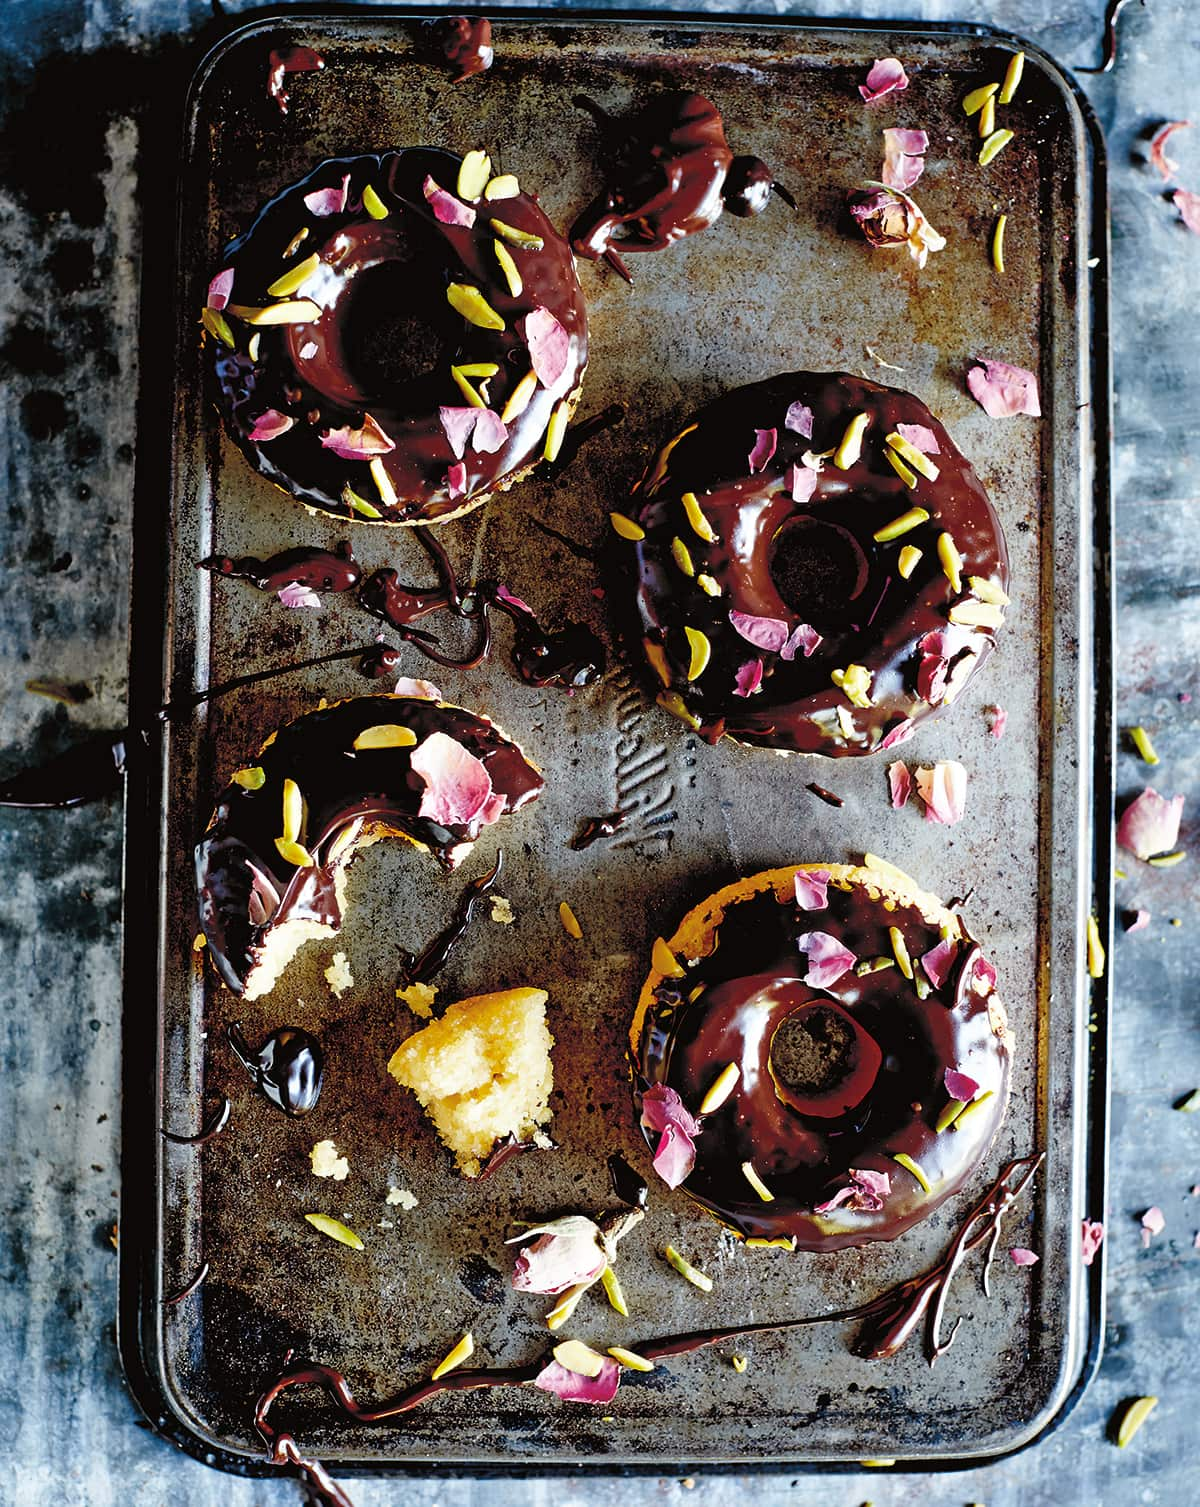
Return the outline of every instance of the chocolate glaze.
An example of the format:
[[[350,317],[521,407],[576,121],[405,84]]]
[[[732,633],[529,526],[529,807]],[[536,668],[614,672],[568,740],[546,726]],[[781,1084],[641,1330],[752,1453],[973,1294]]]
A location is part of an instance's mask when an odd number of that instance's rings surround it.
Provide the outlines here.
[[[164,1130],[160,1132],[164,1140],[176,1145],[185,1146],[200,1146],[211,1140],[225,1128],[230,1119],[232,1106],[228,1097],[224,1097],[220,1106],[213,1113],[197,1133],[190,1135],[181,1135]]]
[[[600,839],[613,836],[623,828],[627,819],[625,813],[618,810],[605,815],[586,817],[582,822],[579,829],[568,845],[572,849],[578,851],[585,850]]]
[[[277,104],[282,114],[288,114],[289,95],[284,88],[287,73],[321,71],[325,65],[324,60],[320,54],[305,46],[288,46],[270,51],[267,87],[268,94]]]
[[[471,923],[478,900],[491,891],[499,877],[503,866],[503,852],[499,849],[492,869],[468,882],[459,898],[453,917],[446,927],[416,956],[408,952],[402,952],[397,986],[405,989],[418,982],[427,982],[445,966],[454,947],[466,933]]]
[[[484,17],[452,16],[430,23],[431,51],[443,59],[457,73],[452,82],[460,82],[491,69],[494,58],[491,21]]]
[[[475,1181],[481,1181],[495,1174],[509,1161],[529,1151],[540,1149],[549,1149],[532,1140],[523,1141],[518,1139],[515,1133],[511,1133],[495,1145],[482,1166]]]
[[[197,1291],[209,1274],[210,1264],[206,1259],[200,1266],[193,1277],[182,1287],[163,1297],[161,1301],[164,1307],[176,1306]]]
[[[121,788],[126,768],[126,754],[131,734],[126,728],[116,732],[98,734],[40,765],[19,772],[0,782],[0,807],[35,809],[64,809],[102,798]]]
[[[272,555],[265,560],[250,556],[243,557],[211,556],[200,561],[198,567],[222,576],[248,580],[260,590],[276,592],[289,584],[298,584],[315,591],[343,592],[358,586],[362,576],[362,569],[353,558],[349,542],[342,541],[333,552],[313,547],[295,547]]]
[[[453,194],[461,158],[429,147],[328,160],[267,204],[247,232],[227,247],[220,266],[235,270],[232,298],[223,313],[236,337],[236,350],[214,339],[211,348],[221,410],[229,431],[256,469],[305,504],[362,522],[344,491],[348,487],[388,522],[429,522],[459,514],[536,461],[554,408],[578,390],[587,361],[587,320],[571,252],[530,194],[477,204],[474,226],[446,225],[435,218],[421,188],[427,176]],[[570,335],[567,368],[551,389],[539,384],[524,411],[507,424],[508,439],[493,453],[465,450],[465,490],[452,496],[447,474],[457,461],[439,419],[439,406],[464,407],[465,398],[450,376],[450,366],[494,361],[500,369],[487,383],[487,403],[498,412],[531,366],[523,333],[525,316],[538,306],[549,310]],[[253,326],[235,312],[271,304],[267,289],[280,275],[316,253],[319,268],[288,300],[310,299],[320,306],[320,316],[305,324]],[[319,437],[329,429],[360,426],[368,413],[396,446],[379,458],[397,500],[382,498],[366,459],[340,459]],[[492,217],[543,240],[542,251],[509,246],[523,282],[523,293],[512,296],[493,248]],[[445,289],[451,281],[476,287],[506,324],[502,332],[468,323],[448,305]],[[347,207],[343,212],[317,217],[304,203],[305,195],[340,185],[349,176]],[[293,418],[294,426],[272,440],[251,441],[255,421],[269,409]],[[363,190],[372,186],[389,213],[373,220],[362,205]],[[285,262],[284,255],[302,229],[308,232]]]
[[[425,783],[411,769],[411,748],[393,747],[353,752],[354,739],[369,726],[395,723],[412,730],[419,746],[433,731],[450,735],[484,763],[506,812],[514,812],[539,793],[544,781],[525,756],[486,719],[463,709],[428,699],[382,695],[353,698],[306,714],[280,729],[256,757],[266,782],[253,792],[231,782],[218,796],[214,814],[195,854],[201,925],[216,966],[229,988],[240,997],[272,931],[289,919],[310,920],[336,929],[342,923],[336,881],[341,865],[328,857],[334,841],[356,822],[401,833],[428,847],[445,867],[454,867],[480,833],[480,820],[445,828],[418,814]],[[282,830],[282,791],[284,778],[295,780],[307,804],[307,821],[300,840],[315,859],[313,866],[298,868],[281,858],[275,847]]]
[[[922,998],[896,965],[860,976],[852,969],[825,990],[808,987],[797,938],[816,930],[834,936],[860,960],[894,957],[889,927],[899,928],[919,977],[921,956],[940,943],[940,932],[914,905],[897,902],[889,910],[860,883],[835,879],[829,883],[827,909],[802,912],[788,893],[780,900],[772,884],[725,909],[711,954],[688,966],[685,978],[660,982],[641,1026],[634,1091],[637,1106],[647,1085],[667,1082],[694,1112],[717,1075],[730,1061],[740,1066],[740,1080],[728,1100],[704,1119],[696,1143],[696,1164],[684,1190],[738,1234],[760,1238],[794,1237],[801,1249],[826,1251],[897,1237],[963,1186],[991,1144],[1006,1104],[1010,1059],[1007,1038],[996,1034],[989,1009],[993,999],[971,987],[982,953],[964,933],[945,984]],[[878,1211],[842,1206],[819,1215],[814,1208],[848,1185],[851,1168],[888,1173],[892,1189]],[[948,1067],[963,1072],[992,1094],[959,1128],[936,1132],[936,1120],[949,1099],[943,1082]],[[790,1063],[784,1079],[783,1022],[791,1034],[804,1022],[815,1067],[812,1083],[801,1082]],[[775,1196],[771,1203],[761,1201],[741,1170],[747,1160]],[[893,1157],[909,1155],[932,1185],[929,1193]]]
[[[825,803],[835,808],[842,808],[845,804],[843,798],[814,782],[809,782],[806,787],[807,789]]]
[[[645,1181],[620,1153],[614,1153],[609,1156],[607,1163],[613,1192],[620,1201],[632,1207],[644,1209],[648,1200],[649,1190]]]
[[[711,101],[697,93],[667,92],[653,97],[630,121],[617,121],[587,96],[576,96],[574,102],[592,114],[601,128],[605,188],[577,218],[569,234],[575,254],[593,260],[604,259],[629,280],[622,253],[657,251],[714,224],[726,207],[742,217],[762,212],[775,185],[770,169],[757,158],[735,158],[728,145],[721,115]]]
[[[272,1103],[292,1117],[304,1116],[316,1106],[323,1086],[324,1052],[318,1039],[301,1028],[284,1026],[273,1031],[257,1050],[250,1047],[236,1022],[227,1027],[227,1039],[238,1060],[251,1076],[256,1088]]]
[[[1006,589],[1009,559],[1000,523],[974,471],[924,404],[910,394],[846,374],[793,373],[729,392],[699,412],[689,428],[662,452],[636,489],[633,512],[647,536],[634,546],[637,610],[644,641],[664,651],[670,684],[711,741],[722,733],[757,746],[838,756],[873,752],[888,733],[941,712],[917,692],[922,639],[941,632],[956,695],[993,650],[993,629],[951,625],[946,614],[957,601],[937,555],[938,535],[949,532],[961,553],[963,589],[972,574]],[[900,423],[925,425],[937,436],[939,479],[910,491],[885,459],[884,437]],[[729,623],[730,610],[814,626],[824,639],[810,658],[799,651],[790,663],[747,642]],[[843,472],[826,461],[808,503],[792,501],[790,474],[805,453],[838,445],[852,416],[860,412],[870,417],[860,460]],[[830,677],[854,663],[871,671],[870,708],[856,707]],[[875,543],[872,534],[916,505],[927,509],[930,519],[891,543]],[[712,657],[700,677],[689,683],[687,626],[707,635]],[[712,576],[722,594],[710,597],[672,559],[672,541],[677,537],[686,545],[696,573]],[[693,492],[719,541],[707,544],[690,527],[679,499]],[[758,430],[776,430],[777,449],[762,471],[751,475],[748,460]],[[736,670],[757,657],[765,663],[761,690],[748,696],[734,695]],[[814,410],[813,437],[805,438],[784,426],[789,406],[798,401]],[[897,574],[898,552],[907,544],[924,552],[908,580]]]

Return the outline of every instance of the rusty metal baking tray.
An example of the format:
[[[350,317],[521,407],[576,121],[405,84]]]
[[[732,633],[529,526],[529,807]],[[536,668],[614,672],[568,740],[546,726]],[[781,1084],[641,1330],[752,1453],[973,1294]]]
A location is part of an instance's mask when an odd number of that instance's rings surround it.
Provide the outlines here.
[[[445,879],[403,843],[377,845],[352,870],[353,915],[341,938],[357,984],[338,1002],[322,978],[333,947],[309,944],[268,1000],[240,1007],[197,966],[190,852],[218,784],[274,727],[319,700],[367,690],[348,663],[271,680],[172,721],[130,790],[127,1050],[122,1340],[133,1387],[165,1435],[236,1471],[260,1467],[252,1401],[290,1348],[345,1370],[361,1398],[384,1398],[414,1381],[469,1326],[485,1363],[524,1364],[544,1350],[543,1304],[510,1291],[509,1221],[607,1204],[610,1150],[647,1165],[628,1099],[623,1037],[652,936],[730,877],[786,862],[881,852],[945,896],[973,891],[965,912],[998,961],[1017,1042],[1011,1108],[988,1165],[960,1196],[894,1244],[826,1256],[741,1250],[681,1195],[655,1188],[650,1217],[621,1247],[631,1320],[590,1299],[575,1328],[600,1346],[729,1321],[799,1314],[858,1302],[929,1266],[1002,1161],[1044,1147],[1049,1163],[1007,1233],[1042,1256],[1031,1272],[998,1266],[992,1303],[964,1275],[951,1303],[966,1319],[953,1350],[931,1370],[914,1344],[887,1363],[855,1359],[838,1325],[756,1339],[745,1375],[708,1350],[627,1382],[605,1417],[526,1389],[444,1396],[392,1426],[350,1426],[314,1392],[288,1398],[287,1416],[302,1441],[338,1469],[737,1466],[887,1457],[934,1467],[1020,1448],[1060,1413],[1096,1351],[1101,1269],[1081,1266],[1078,1223],[1102,1208],[1106,1014],[1080,956],[1088,908],[1107,914],[1110,771],[1105,200],[1099,139],[1070,80],[1031,47],[1011,146],[984,174],[960,101],[1017,44],[985,28],[840,26],[706,17],[503,13],[492,74],[459,87],[414,55],[419,16],[375,11],[259,18],[221,39],[196,72],[187,99],[175,273],[150,268],[135,617],[138,705],[369,638],[373,625],[351,601],[330,596],[322,613],[286,612],[248,587],[196,571],[201,556],[335,542],[347,528],[307,514],[247,468],[206,401],[194,316],[220,247],[267,198],[323,157],[408,143],[487,145],[565,225],[597,182],[593,126],[570,98],[585,92],[620,113],[660,85],[701,89],[723,110],[734,150],[760,153],[799,198],[637,261],[635,288],[584,264],[594,348],[580,415],[621,402],[626,423],[589,444],[557,483],[531,479],[441,535],[464,569],[501,576],[551,620],[570,615],[611,636],[590,563],[534,523],[592,546],[660,437],[721,389],[797,368],[860,370],[912,389],[942,418],[991,491],[1009,536],[1015,591],[1000,650],[958,705],[910,745],[916,759],[959,758],[971,773],[968,820],[949,830],[887,808],[883,760],[790,760],[697,740],[648,700],[617,654],[601,683],[572,696],[519,683],[501,650],[476,671],[435,673],[449,697],[494,715],[548,770],[546,795],[501,832],[514,925],[477,924],[441,978],[442,1000],[526,981],[548,988],[556,1040],[555,1153],[516,1158],[483,1184],[458,1180],[413,1101],[385,1076],[387,1056],[416,1023],[393,996],[399,948],[417,949],[448,917],[463,881],[489,865],[497,838],[485,835],[462,877]],[[923,126],[933,142],[918,197],[950,244],[922,270],[843,235],[838,211],[846,186],[877,173],[884,124]],[[255,1095],[222,1039],[234,1017],[252,1036],[287,1021],[317,1030],[329,1054],[328,1084],[316,1113],[290,1122]],[[962,376],[977,354],[1040,370],[1045,419],[991,422],[965,393]],[[317,47],[328,67],[298,79],[286,119],[264,95],[265,59],[280,38]],[[420,579],[424,557],[406,531],[351,529],[358,558]],[[900,55],[914,78],[908,93],[868,110],[855,89],[876,56]],[[200,1150],[165,1145],[156,1128],[190,1131],[223,1093],[234,1101],[231,1126]],[[617,839],[577,854],[565,844],[579,817],[617,808],[629,817]],[[315,1206],[343,1216],[368,1238],[357,1254],[317,1237],[299,1216]],[[671,1240],[716,1277],[709,1297],[680,1281],[654,1254]],[[352,1163],[345,1184],[316,1183],[306,1152],[329,1137]],[[999,208],[1009,213],[1008,273],[991,271],[987,237]],[[184,1304],[160,1303],[207,1259],[209,1278]],[[566,936],[556,912],[567,898],[583,924],[582,943]],[[1008,736],[992,740],[983,708],[1008,707]],[[409,1213],[384,1204],[391,1182],[418,1194]],[[814,778],[845,800],[836,811],[805,791]],[[406,649],[403,670],[425,675],[426,661]]]

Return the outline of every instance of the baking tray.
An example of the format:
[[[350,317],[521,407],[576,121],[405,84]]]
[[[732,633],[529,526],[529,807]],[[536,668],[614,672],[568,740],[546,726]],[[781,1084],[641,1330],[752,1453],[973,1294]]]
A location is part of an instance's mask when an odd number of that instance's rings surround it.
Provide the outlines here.
[[[1077,1230],[1102,1209],[1106,1086],[1104,989],[1090,990],[1080,946],[1089,906],[1108,916],[1109,828],[1111,777],[1106,228],[1099,139],[1073,86],[1052,61],[1030,46],[1014,142],[985,175],[959,101],[1017,42],[985,28],[843,26],[751,19],[503,13],[493,73],[462,87],[414,56],[418,13],[301,13],[255,19],[221,40],[196,72],[187,98],[176,258],[152,268],[137,512],[135,718],[173,695],[368,639],[374,626],[353,603],[330,596],[322,613],[288,613],[250,589],[196,571],[201,556],[335,542],[348,527],[308,515],[246,468],[207,403],[193,315],[221,246],[267,198],[322,157],[404,143],[484,144],[566,225],[596,186],[595,130],[568,102],[580,91],[621,112],[660,85],[701,89],[723,110],[733,150],[760,153],[800,198],[747,223],[732,219],[636,266],[636,287],[584,265],[593,347],[580,416],[619,401],[628,415],[553,483],[535,478],[440,535],[466,572],[500,575],[552,622],[570,615],[612,638],[591,563],[537,523],[591,547],[661,436],[721,389],[795,368],[854,370],[911,388],[941,417],[992,493],[1009,536],[1015,587],[1000,650],[952,711],[909,745],[910,762],[958,757],[971,771],[968,819],[948,830],[887,809],[883,760],[787,759],[697,740],[650,701],[616,652],[602,683],[572,696],[523,686],[500,650],[477,671],[431,671],[448,696],[494,716],[546,766],[549,786],[536,806],[482,839],[463,874],[445,879],[403,843],[377,845],[351,871],[352,916],[336,944],[308,946],[267,1001],[238,1006],[197,964],[190,852],[220,783],[276,725],[327,697],[369,690],[346,663],[287,675],[173,718],[133,773],[129,799],[125,1194],[122,1215],[122,1355],[136,1395],[164,1435],[210,1462],[249,1473],[262,1467],[252,1401],[291,1349],[344,1370],[360,1398],[386,1398],[420,1377],[466,1327],[486,1364],[524,1364],[545,1350],[544,1302],[511,1292],[510,1221],[608,1204],[607,1154],[648,1165],[629,1102],[623,1038],[652,938],[719,883],[785,861],[882,853],[946,896],[972,891],[965,916],[996,958],[1016,1040],[1012,1106],[987,1165],[961,1195],[895,1243],[827,1256],[744,1251],[689,1202],[655,1184],[649,1218],[621,1246],[630,1320],[588,1296],[572,1330],[599,1346],[725,1322],[784,1317],[860,1302],[933,1263],[982,1187],[1008,1157],[1046,1148],[1049,1161],[1007,1233],[1042,1256],[1031,1272],[1000,1265],[992,1303],[963,1277],[951,1304],[966,1320],[954,1348],[931,1371],[915,1344],[886,1363],[855,1359],[840,1325],[755,1339],[737,1376],[724,1346],[627,1381],[605,1416],[523,1389],[442,1397],[393,1426],[350,1426],[315,1393],[293,1393],[277,1415],[336,1469],[735,1466],[889,1458],[935,1468],[1021,1448],[1054,1420],[1098,1353],[1101,1267],[1082,1268]],[[400,947],[415,950],[446,921],[464,881],[488,866],[501,844],[515,925],[477,924],[439,979],[442,1000],[522,982],[550,990],[558,1151],[515,1159],[482,1184],[456,1178],[414,1102],[385,1076],[388,1054],[417,1023],[392,995]],[[874,254],[838,226],[844,188],[877,172],[881,127],[919,124],[934,142],[918,198],[950,243],[920,274],[903,254]],[[322,1103],[305,1121],[287,1121],[255,1094],[222,1039],[235,1018],[253,1038],[286,1021],[318,1031],[331,1062]],[[965,366],[981,353],[1040,370],[1044,420],[991,422],[964,393]],[[280,38],[317,47],[327,70],[298,80],[286,119],[264,96],[265,59]],[[425,557],[406,531],[348,528],[359,559],[420,580]],[[874,57],[903,57],[914,84],[892,104],[864,109],[855,89]],[[223,1093],[234,1101],[230,1127],[199,1150],[163,1144],[157,1127],[189,1132]],[[581,817],[617,807],[629,817],[617,839],[577,854],[565,844]],[[357,1255],[316,1236],[299,1216],[314,1208],[338,1214],[367,1237]],[[351,1178],[337,1186],[309,1176],[307,1150],[326,1137],[351,1159]],[[670,1240],[716,1278],[711,1297],[681,1282],[654,1254]],[[1009,212],[1008,275],[992,273],[985,246],[997,210]],[[339,1003],[321,977],[334,949],[347,952],[357,984]],[[209,1279],[181,1305],[160,1302],[208,1260]],[[420,1197],[410,1214],[384,1205],[391,1182]],[[1008,736],[990,738],[983,707],[1008,707]],[[582,943],[558,924],[564,898],[583,922]],[[845,800],[836,811],[805,791],[813,779]],[[401,669],[420,676],[432,667],[406,649]]]

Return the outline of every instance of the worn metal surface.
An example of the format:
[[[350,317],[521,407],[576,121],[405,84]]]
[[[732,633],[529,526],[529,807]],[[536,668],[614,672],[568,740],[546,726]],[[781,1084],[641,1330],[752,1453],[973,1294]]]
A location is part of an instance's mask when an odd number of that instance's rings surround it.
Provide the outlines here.
[[[101,1],[10,6],[4,45],[7,127],[0,246],[12,275],[0,285],[4,370],[5,557],[21,562],[1,580],[9,671],[1,711],[8,768],[88,726],[110,725],[122,712],[138,234],[136,104],[209,9],[198,1],[152,0],[132,15]],[[8,1160],[0,1234],[4,1447],[15,1501],[24,1504],[178,1500],[200,1507],[263,1507],[297,1500],[292,1483],[232,1481],[174,1454],[141,1430],[117,1379],[111,1329],[116,1265],[106,1234],[116,1191],[118,806],[111,804],[67,816],[3,817],[8,883],[3,900],[5,978],[21,981],[5,1011],[0,1107]],[[1137,1502],[1173,1507],[1191,1500],[1199,1271],[1191,1246],[1197,1127],[1169,1103],[1200,1078],[1194,997],[1196,907],[1186,871],[1138,871],[1121,896],[1154,908],[1152,930],[1118,943],[1109,1335],[1102,1375],[1064,1428],[1030,1454],[958,1477],[887,1476],[662,1479],[654,1499],[725,1506],[746,1496],[773,1503],[956,1507],[972,1500],[998,1507]],[[1195,72],[1179,65],[1195,24],[1185,0],[1128,9],[1116,76],[1088,83],[1109,135],[1114,171],[1122,720],[1148,723],[1165,758],[1154,783],[1197,796],[1193,711],[1173,698],[1195,685],[1194,452],[1197,404],[1192,312],[1197,251],[1143,163],[1148,130],[1164,116],[1194,117],[1200,108]],[[417,1483],[356,1482],[360,1505],[626,1502],[633,1488],[626,1481],[476,1483],[433,1476]],[[932,0],[912,11],[940,20],[974,16],[1032,35],[1070,62],[1096,53],[1100,3],[961,5]],[[80,672],[102,681],[98,701],[70,713],[19,691],[26,674]],[[1160,1407],[1133,1447],[1119,1452],[1104,1440],[1104,1421],[1123,1396],[1159,1392]],[[1144,1252],[1135,1218],[1152,1201],[1167,1211],[1168,1232]],[[1140,787],[1147,772],[1127,753],[1118,770],[1123,793]],[[1177,154],[1200,187],[1200,162],[1185,141]],[[162,210],[161,186],[143,177],[151,215]],[[870,0],[853,12],[879,16],[902,8]],[[75,560],[67,571],[47,572],[68,548]],[[73,172],[50,171],[70,148]],[[830,15],[850,9],[832,1],[812,8]]]

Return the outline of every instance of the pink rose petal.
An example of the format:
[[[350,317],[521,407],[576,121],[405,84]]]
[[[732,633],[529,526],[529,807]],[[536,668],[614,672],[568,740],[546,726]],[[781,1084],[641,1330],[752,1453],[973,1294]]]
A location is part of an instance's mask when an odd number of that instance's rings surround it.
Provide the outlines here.
[[[761,649],[771,652],[780,652],[789,638],[788,624],[785,620],[730,610],[729,621],[741,637]]]
[[[803,981],[812,988],[823,989],[833,984],[857,963],[857,957],[836,938],[824,932],[816,931],[797,937],[798,949],[807,954],[809,966]]]
[[[493,792],[481,810],[477,819],[480,826],[495,824],[508,808],[508,798],[503,792]]]
[[[1028,1267],[1038,1263],[1039,1259],[1038,1255],[1027,1248],[1016,1247],[1009,1250],[1009,1254],[1012,1261],[1017,1267]]]
[[[910,796],[912,788],[911,774],[905,762],[899,760],[889,764],[887,768],[891,805],[893,809],[902,809],[906,804]]]
[[[535,307],[524,319],[524,337],[529,350],[531,364],[539,382],[546,388],[551,388],[560,380],[568,364],[570,339],[567,331],[550,311],[542,307]]]
[[[917,769],[916,782],[919,793],[926,806],[926,819],[944,825],[951,825],[960,821],[964,813],[967,775],[963,766],[955,761],[940,761],[931,769]]]
[[[218,273],[210,282],[207,294],[207,307],[216,311],[223,310],[227,305],[231,296],[235,274],[233,268],[227,268]]]
[[[344,212],[347,202],[350,177],[348,173],[343,178],[340,188],[326,188],[314,191],[304,195],[303,201],[310,212],[316,217],[324,217]]]
[[[358,460],[388,453],[395,448],[395,444],[369,414],[365,414],[362,428],[356,429],[346,426],[321,433],[321,444],[343,459]]]
[[[1125,912],[1124,928],[1127,935],[1146,929],[1149,925],[1151,918],[1151,913],[1146,909],[1139,909],[1131,912]]]
[[[763,678],[764,665],[762,659],[753,659],[745,662],[736,670],[733,694],[740,697],[748,697],[760,691]]]
[[[980,995],[985,995],[995,989],[997,974],[995,967],[980,949],[976,948],[971,955],[968,968],[961,987],[970,988]]]
[[[411,769],[425,782],[418,815],[443,827],[467,826],[478,817],[492,796],[492,782],[485,765],[457,740],[440,731],[429,734],[411,753]]]
[[[974,1099],[980,1088],[979,1083],[968,1075],[948,1067],[944,1073],[944,1084],[950,1099],[960,1102],[967,1103]]]
[[[923,155],[928,149],[928,135],[922,130],[891,128],[884,130],[884,158],[880,179],[886,186],[901,191],[911,188],[919,179],[924,169]]]
[[[531,617],[535,615],[531,607],[522,599],[514,594],[503,582],[496,584],[495,593],[498,600],[507,604],[520,612],[527,614]]]
[[[1178,838],[1184,802],[1183,794],[1167,800],[1151,787],[1147,787],[1126,808],[1117,825],[1116,832],[1117,843],[1143,861],[1153,856],[1173,849]]]
[[[924,636],[919,645],[921,657],[917,675],[917,695],[930,705],[938,705],[945,693],[949,663],[945,651],[945,633],[935,632]]]
[[[317,593],[299,582],[289,582],[277,591],[277,596],[282,605],[287,608],[321,608],[321,600]]]
[[[474,226],[476,218],[476,211],[439,186],[431,176],[427,175],[422,185],[423,193],[436,219],[443,224],[454,225],[470,228]]]
[[[676,1125],[667,1125],[662,1132],[652,1160],[654,1169],[667,1185],[673,1189],[681,1185],[690,1175],[695,1165],[695,1147],[691,1138]]]
[[[1167,139],[1176,131],[1190,127],[1191,121],[1168,121],[1156,132],[1150,144],[1150,162],[1159,172],[1164,181],[1169,181],[1178,170],[1178,163],[1166,156],[1164,150]]]
[[[645,1091],[642,1098],[641,1121],[648,1130],[661,1132],[669,1125],[676,1125],[691,1137],[699,1134],[701,1127],[700,1121],[686,1108],[676,1090],[665,1084],[654,1084]]]
[[[967,386],[972,395],[991,418],[1000,418],[1024,414],[1041,417],[1037,378],[1033,373],[1005,362],[985,360],[970,369],[967,378]]]
[[[490,409],[476,410],[478,416],[472,441],[472,449],[477,453],[493,453],[501,449],[508,439],[508,430],[497,413]]]
[[[467,442],[473,432],[483,410],[473,406],[440,406],[438,411],[440,424],[456,458],[463,459]]]
[[[801,623],[794,629],[780,649],[780,658],[788,662],[794,661],[798,649],[802,651],[805,658],[810,657],[823,641],[822,635],[810,625]]]
[[[834,1194],[829,1200],[814,1206],[814,1213],[826,1213],[844,1205],[848,1211],[876,1212],[883,1208],[884,1199],[890,1194],[890,1175],[869,1170],[850,1168],[849,1172],[850,1182]]]
[[[810,500],[814,494],[819,474],[814,468],[802,465],[792,465],[789,478],[789,489],[794,501],[801,504]]]
[[[448,468],[446,475],[445,482],[450,500],[456,500],[466,495],[467,486],[467,470],[464,462],[460,461]]]
[[[957,945],[953,940],[943,939],[921,957],[923,970],[934,989],[940,989],[948,978],[957,954]]]
[[[794,876],[794,888],[796,903],[802,911],[818,911],[828,907],[827,889],[831,876],[831,871],[823,869],[808,871],[798,870]]]
[[[1082,1224],[1082,1258],[1084,1266],[1091,1266],[1101,1246],[1104,1237],[1105,1229],[1102,1222],[1083,1219]]]
[[[811,439],[813,434],[814,416],[812,408],[797,400],[790,405],[785,415],[784,428],[805,438]]]
[[[883,58],[875,61],[867,76],[865,84],[858,86],[861,97],[866,102],[872,102],[894,91],[905,90],[910,82],[902,65],[897,58]]]
[[[911,719],[903,719],[892,727],[881,740],[878,746],[879,750],[888,750],[907,742],[914,736],[914,725]]]
[[[295,419],[274,409],[268,409],[254,420],[254,424],[248,436],[249,441],[253,443],[263,443],[277,438],[292,428],[295,423]]]
[[[1173,202],[1180,212],[1183,223],[1192,232],[1200,234],[1200,195],[1184,189],[1178,189],[1172,196]]]
[[[775,452],[778,435],[775,428],[765,430],[755,428],[756,441],[749,455],[748,462],[751,473],[761,472]]]
[[[613,1401],[620,1383],[620,1367],[615,1360],[605,1356],[602,1369],[596,1377],[590,1378],[569,1370],[552,1359],[533,1380],[533,1385],[544,1391],[552,1393],[564,1401],[594,1404],[603,1404]]]
[[[940,443],[935,433],[929,427],[918,424],[898,423],[896,427],[898,433],[913,446],[924,454],[933,455],[940,454]]]
[[[1152,1237],[1160,1233],[1165,1227],[1165,1217],[1161,1209],[1155,1205],[1145,1211],[1140,1221],[1142,1241],[1144,1248],[1148,1248],[1151,1243]]]
[[[600,1231],[593,1221],[581,1215],[570,1215],[517,1238],[523,1239],[536,1233],[539,1237],[521,1250],[516,1259],[512,1281],[514,1290],[545,1295],[555,1295],[581,1283],[589,1283],[599,1278],[608,1263]]]
[[[427,680],[402,676],[397,679],[394,689],[395,695],[420,699],[428,699],[441,702],[443,698],[440,689]]]
[[[997,741],[1001,740],[1005,734],[1008,717],[1007,709],[996,704],[990,710],[990,732],[993,739]]]
[[[695,1164],[694,1137],[700,1133],[700,1123],[683,1104],[678,1093],[667,1085],[655,1084],[644,1093],[642,1102],[641,1123],[645,1129],[660,1136],[653,1158],[654,1168],[670,1188],[678,1187],[690,1174]]]

